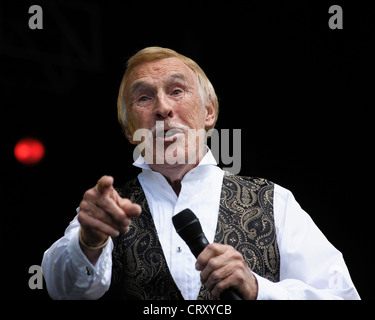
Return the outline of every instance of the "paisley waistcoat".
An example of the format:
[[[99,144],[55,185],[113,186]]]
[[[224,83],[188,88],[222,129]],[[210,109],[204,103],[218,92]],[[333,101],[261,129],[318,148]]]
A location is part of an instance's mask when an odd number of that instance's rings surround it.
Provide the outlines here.
[[[279,281],[279,271],[280,263],[273,212],[273,183],[264,179],[244,177],[232,175],[224,175],[222,186],[217,227],[214,242],[231,245],[241,253],[247,265],[253,272],[274,282]],[[119,192],[122,197],[128,198],[142,207],[142,212],[138,217],[134,218],[128,232],[120,235],[114,239],[113,260],[111,286],[103,298],[118,299],[174,300],[183,298],[169,271],[146,198],[137,178],[128,182]],[[197,299],[211,299],[211,293],[202,285]]]

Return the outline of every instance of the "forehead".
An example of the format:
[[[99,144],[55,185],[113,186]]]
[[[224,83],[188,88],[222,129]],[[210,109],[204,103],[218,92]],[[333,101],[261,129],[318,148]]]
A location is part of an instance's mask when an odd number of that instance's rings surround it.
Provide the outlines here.
[[[156,81],[165,79],[169,78],[173,75],[178,74],[183,75],[185,79],[189,82],[194,83],[197,81],[197,78],[193,71],[187,66],[178,58],[169,58],[165,59],[143,63],[133,69],[130,75],[129,74],[130,85],[136,81],[141,79],[144,80]]]

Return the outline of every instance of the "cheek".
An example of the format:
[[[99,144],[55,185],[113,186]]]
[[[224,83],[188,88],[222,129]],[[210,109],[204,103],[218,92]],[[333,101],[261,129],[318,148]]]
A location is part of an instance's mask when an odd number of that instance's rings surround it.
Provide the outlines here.
[[[129,122],[129,126],[131,129],[134,134],[135,130],[143,128],[149,128],[147,121],[151,118],[149,114],[148,113],[146,108],[140,108],[134,107],[131,112],[130,111],[128,116]]]
[[[184,103],[183,110],[184,108],[184,114],[186,115],[186,119],[191,127],[194,128],[199,128],[204,127],[205,109],[200,98],[198,99],[191,97],[187,97]]]

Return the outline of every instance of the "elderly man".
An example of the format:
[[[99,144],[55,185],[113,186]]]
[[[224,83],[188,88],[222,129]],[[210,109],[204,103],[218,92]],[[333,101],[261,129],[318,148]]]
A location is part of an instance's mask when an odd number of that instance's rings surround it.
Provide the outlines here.
[[[132,144],[142,145],[141,154],[134,164],[143,170],[140,174],[120,189],[113,188],[113,177],[102,176],[95,187],[86,191],[80,204],[77,215],[67,228],[64,236],[53,244],[44,254],[42,265],[50,297],[58,299],[96,299],[102,297],[120,299],[219,299],[221,293],[229,288],[245,299],[359,299],[342,256],[327,240],[310,218],[300,207],[289,191],[267,180],[227,174],[217,166],[210,150],[204,143],[204,132],[214,127],[218,114],[218,102],[214,89],[203,71],[194,61],[170,49],[150,47],[138,52],[130,59],[119,90],[118,117],[127,138]],[[189,207],[199,218],[204,232],[210,244],[195,258],[173,227],[172,216]],[[140,129],[145,131],[141,138],[135,138]]]

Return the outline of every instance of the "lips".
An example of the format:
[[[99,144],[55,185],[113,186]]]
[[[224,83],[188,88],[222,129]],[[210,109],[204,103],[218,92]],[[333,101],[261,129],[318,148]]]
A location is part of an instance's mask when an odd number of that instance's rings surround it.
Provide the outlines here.
[[[174,128],[170,128],[168,129],[156,131],[155,136],[155,138],[162,139],[165,141],[172,141],[176,138],[178,134],[183,134],[183,131],[180,129]]]
[[[166,138],[169,137],[174,136],[176,134],[181,133],[183,132],[179,129],[168,129],[170,130],[166,130],[165,129],[164,134]]]

